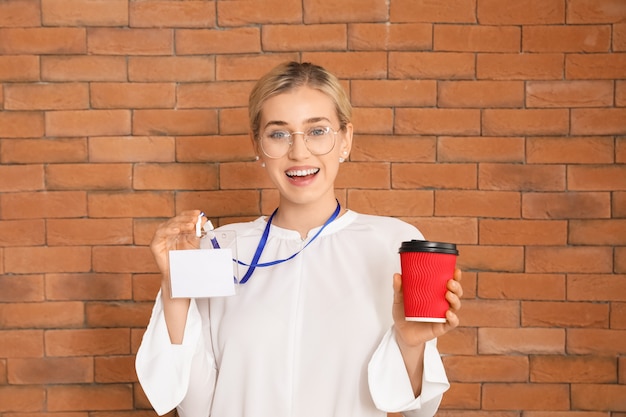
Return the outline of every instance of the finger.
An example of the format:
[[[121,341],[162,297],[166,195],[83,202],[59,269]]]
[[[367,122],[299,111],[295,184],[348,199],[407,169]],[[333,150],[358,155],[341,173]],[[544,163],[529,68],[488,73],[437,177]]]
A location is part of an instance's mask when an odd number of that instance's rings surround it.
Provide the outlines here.
[[[449,291],[446,294],[446,299],[450,305],[450,309],[456,311],[460,310],[461,308],[461,299],[455,294]]]
[[[463,289],[462,286],[459,281],[457,281],[453,279],[452,279],[447,282],[447,289],[452,292],[456,294],[457,296],[462,297],[463,293]]]
[[[461,269],[457,268],[455,268],[455,270],[453,274],[453,279],[458,282],[460,282],[462,279],[462,273]]]
[[[401,274],[396,273],[393,277],[394,300],[394,304],[403,303],[402,281]]]

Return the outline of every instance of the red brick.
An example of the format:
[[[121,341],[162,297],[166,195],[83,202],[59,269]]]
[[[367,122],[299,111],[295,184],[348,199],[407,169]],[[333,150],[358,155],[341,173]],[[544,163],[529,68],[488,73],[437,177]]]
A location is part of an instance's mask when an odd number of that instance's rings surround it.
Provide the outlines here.
[[[137,378],[135,368],[135,360],[134,356],[116,356],[114,357],[101,357],[95,358],[95,378],[96,382],[103,383],[136,382]]]
[[[437,160],[443,162],[520,162],[524,160],[525,146],[525,140],[521,137],[464,137],[442,136],[437,139]]]
[[[438,338],[438,348],[443,354],[458,355],[477,355],[477,329],[473,328],[467,328],[459,327],[453,332],[449,332]]]
[[[173,162],[175,159],[175,139],[172,137],[160,136],[154,137],[126,136],[124,137],[95,137],[89,138],[88,148],[90,162]]]
[[[613,194],[612,207],[613,217],[617,217],[622,218],[626,217],[626,193],[622,192],[616,192],[611,194]],[[611,207],[611,204],[608,204],[607,207]]]
[[[260,55],[217,55],[215,65],[215,79],[221,81],[255,81],[267,72],[276,66],[286,61],[297,61],[299,57],[294,53],[287,53],[283,54],[277,53],[278,54]]]
[[[0,27],[26,27],[39,26],[41,22],[40,0],[6,0],[0,3]]]
[[[610,207],[611,195],[607,192],[570,192],[564,193],[524,193],[522,197],[522,216],[525,218],[542,219],[546,218],[555,219],[598,218],[607,218],[611,216]]]
[[[138,190],[212,190],[218,188],[218,171],[217,167],[204,164],[166,164],[161,163],[157,164],[136,164],[133,171],[133,189]]]
[[[470,79],[475,77],[476,71],[475,58],[474,54],[469,53],[451,52],[392,52],[389,52],[389,78],[398,79]]]
[[[353,109],[352,122],[355,126],[358,126],[355,134],[389,134],[393,133],[394,114],[392,109],[386,108],[361,107]]]
[[[123,218],[134,217],[172,217],[174,214],[174,198],[172,192],[152,192],[144,191],[140,192],[108,193],[109,192],[96,193],[90,193],[88,197],[88,208],[90,216],[95,217],[119,217]]]
[[[129,57],[128,62],[128,80],[136,82],[188,82],[213,81],[215,78],[215,58],[211,56],[172,56],[168,57]]]
[[[561,26],[530,26],[524,27],[522,42],[522,50],[528,52],[608,52],[610,47],[611,39],[611,30],[610,26],[592,26],[586,25],[570,26],[565,25]]]
[[[520,194],[516,192],[508,191],[469,191],[442,190],[435,192],[435,215],[440,216],[469,216],[490,217],[513,218],[519,218],[521,205]]]
[[[514,300],[464,300],[461,315],[464,326],[481,328],[496,327],[517,327],[520,322],[520,311],[519,302]]]
[[[133,408],[132,388],[129,384],[103,384],[94,386],[84,385],[60,385],[47,388],[47,398],[48,410],[53,412],[64,411],[77,411],[130,410]]]
[[[581,164],[585,163],[590,164],[609,164],[613,161],[615,152],[613,139],[609,137],[596,136],[598,137],[537,137],[527,138],[526,144],[527,148],[527,156],[526,161],[529,163],[562,163]]]
[[[483,355],[479,356],[448,356],[443,358],[443,362],[446,369],[449,380],[453,382],[477,382],[481,383],[492,382],[522,382],[527,381],[529,373],[529,359],[524,356],[518,356]]]
[[[47,356],[65,357],[91,355],[116,355],[129,353],[129,329],[78,329],[68,330],[64,329],[62,330],[49,330],[45,333],[46,351]]]
[[[568,225],[566,221],[541,220],[509,220],[481,219],[479,223],[479,228],[480,244],[493,245],[561,245],[567,243],[568,235]]]
[[[178,137],[176,140],[176,161],[181,162],[203,162],[201,163],[214,162],[249,161],[254,159],[254,152],[249,135],[221,136]]]
[[[43,358],[11,359],[8,377],[9,383],[19,385],[51,384],[84,383],[90,383],[94,381],[94,371],[93,360],[90,358],[80,358]]]
[[[85,313],[85,321],[88,326],[93,327],[109,328],[116,327],[143,327],[147,326],[151,313],[152,307],[145,303],[123,303],[115,301],[113,302],[90,302],[86,304]]]
[[[566,295],[565,276],[558,274],[520,274],[489,272],[482,272],[478,274],[478,286],[477,293],[480,298],[497,298],[524,300],[564,300]],[[536,288],[541,288],[541,291],[537,291]]]
[[[13,28],[7,29],[0,29],[0,38],[4,40],[0,45],[0,53],[8,55],[12,54],[16,55],[41,54],[77,54],[86,52],[86,34],[85,29],[73,28]]]
[[[516,81],[442,81],[438,83],[438,98],[437,102],[440,107],[482,108],[497,107],[521,107],[524,103],[524,83]]]
[[[594,23],[614,23],[623,22],[626,17],[626,8],[621,0],[569,0],[568,4],[567,17],[568,23],[574,24],[585,23],[583,24]]]
[[[321,0],[303,0],[304,14],[304,22],[308,24],[313,23],[344,22],[368,22],[385,21],[388,16],[388,3],[380,0],[345,0],[341,2],[329,2]]]
[[[476,74],[478,79],[507,80],[545,80],[562,79],[564,70],[563,67],[563,54],[511,54],[489,53],[480,53],[476,59]]]
[[[561,354],[565,353],[566,334],[564,329],[536,328],[483,328],[478,330],[478,350],[480,354]]]
[[[602,109],[573,109],[571,115],[571,130],[572,134],[581,135],[603,135],[626,134],[626,108],[604,108]]]
[[[0,221],[0,246],[4,247],[9,246],[32,246],[45,244],[45,222],[42,220],[9,220],[7,221]]]
[[[20,139],[0,140],[0,147],[2,147],[2,153],[0,160],[3,163],[31,163],[87,162],[87,144],[85,139],[59,138],[54,140],[46,139]]]
[[[476,2],[473,0],[454,0],[443,2],[433,2],[426,0],[396,0],[390,4],[390,22],[420,22],[461,23],[476,23]]]
[[[572,407],[579,409],[583,409],[587,410],[591,409],[607,411],[626,411],[626,386],[622,385],[598,384],[573,384],[571,390],[571,399]]]
[[[65,111],[59,111],[47,112],[45,121],[46,129],[46,134],[50,136],[66,136],[70,137],[79,136],[120,135],[130,134],[131,124],[131,114],[129,110],[77,110],[75,111],[67,110]]]
[[[219,166],[219,189],[243,189],[266,188],[272,188],[273,184],[264,169],[257,162],[235,162],[231,163],[223,163]],[[213,189],[217,189],[218,187],[214,186]],[[215,179],[217,182],[217,175]]]
[[[607,54],[598,53],[594,54],[567,54],[565,58],[565,75],[567,79],[619,79],[623,77],[624,69],[626,66],[626,53],[617,53]]]
[[[609,327],[612,329],[622,329],[622,330],[626,329],[626,303],[612,303]]]
[[[59,81],[63,82],[68,81],[72,82],[85,81],[85,82],[126,81],[127,77],[127,66],[125,57],[111,56],[87,56],[79,55],[77,56],[45,56],[41,58],[41,79],[47,81]]]
[[[521,272],[523,269],[523,247],[515,246],[459,245],[459,257],[457,261],[457,266],[462,270],[509,271],[514,272]]]
[[[545,247],[526,247],[525,266],[526,272],[551,273],[607,273],[613,270],[612,248],[608,247],[576,246],[558,246],[552,247],[549,246]]]
[[[186,1],[182,2],[174,0],[159,0],[150,2],[136,1],[131,1],[129,5],[129,25],[132,27],[196,27],[200,28],[207,27],[214,27],[216,23],[216,6],[214,1]]]
[[[564,166],[560,165],[519,165],[501,164],[483,163],[479,165],[478,174],[478,188],[482,190],[509,190],[532,191],[554,191],[565,190],[566,171]]]
[[[44,173],[42,172],[43,166],[38,164],[36,165],[8,165],[0,166],[0,192],[29,191],[40,190],[44,188]]]
[[[521,31],[519,27],[507,26],[451,25],[434,25],[434,39],[433,50],[438,51],[469,52],[519,52],[520,48],[521,35]]]
[[[151,305],[160,289],[161,279],[161,274],[134,274],[132,282],[133,301],[148,301]]]
[[[616,355],[620,355],[626,347],[626,330],[592,329],[568,329],[567,338],[567,353],[572,354],[593,354],[599,356]]]
[[[477,135],[480,131],[480,111],[477,109],[440,109],[418,108],[396,108],[395,129],[396,133],[400,134],[453,135]]]
[[[175,85],[172,83],[130,83],[92,83],[89,90],[91,99],[90,101],[93,108],[169,108],[174,107],[176,101],[175,94]]]
[[[7,138],[30,138],[43,136],[44,132],[44,121],[43,114],[39,112],[21,112],[23,111],[13,112],[5,111],[0,113],[0,137]]]
[[[612,105],[614,92],[612,81],[531,81],[526,84],[526,103],[528,107],[551,107],[555,108],[562,107],[606,107]]]
[[[345,49],[347,42],[347,29],[345,24],[313,24],[304,26],[296,25],[268,25],[263,27],[261,42],[264,51],[291,51],[295,50],[308,51],[324,51],[341,50]],[[255,39],[259,38],[257,33]],[[229,46],[229,50],[234,49]]]
[[[356,80],[351,82],[351,99],[353,106],[372,106],[376,107],[391,106],[398,107],[411,106],[415,107],[424,106],[432,106],[436,105],[437,85],[435,81],[427,80]]]
[[[565,23],[565,2],[562,0],[522,0],[509,4],[503,7],[502,3],[497,0],[479,0],[478,3],[477,13],[479,22],[484,25],[528,25],[551,24]]]
[[[144,272],[159,272],[149,247],[135,246],[99,246],[93,248],[93,271],[104,273],[121,273]]]
[[[128,300],[132,298],[131,278],[130,274],[98,274],[94,273],[78,274],[55,274],[51,273],[46,275],[45,286],[46,298],[50,300]]]
[[[219,131],[220,135],[242,135],[249,134],[249,121],[247,108],[241,107],[237,108],[230,108],[219,110]]]
[[[217,115],[215,111],[211,110],[188,110],[134,110],[132,123],[133,135],[187,135],[210,134],[217,133]]]
[[[425,217],[415,217],[415,214],[411,214],[410,217],[404,217],[403,219],[419,228],[426,238],[433,241],[454,242],[457,244],[476,244],[478,240],[478,228],[476,219],[461,217],[431,217],[432,214]],[[464,277],[463,283],[465,296],[469,291],[467,279]],[[384,206],[390,204],[390,201],[385,201]],[[350,190],[349,195],[357,191]],[[427,210],[432,213],[432,207]],[[382,205],[376,205],[379,209]],[[372,210],[367,210],[368,213]]]
[[[195,192],[184,191],[176,194],[176,212],[180,212],[185,210],[200,209],[212,217],[233,216],[256,216],[260,215],[259,208],[259,190],[221,190],[219,191]]]
[[[326,68],[340,78],[380,79],[387,77],[387,53],[379,51],[350,51],[346,52],[304,52],[302,55],[302,61],[306,61],[313,62]]]
[[[607,357],[599,357],[583,355],[577,355],[575,356],[532,356],[530,359],[530,378],[531,382],[548,383],[605,383],[616,382],[617,365],[614,359]]]
[[[572,244],[612,245],[613,246],[626,246],[626,219],[591,220],[571,220],[569,230],[569,242]]]
[[[5,413],[10,412],[22,413],[25,412],[40,412],[44,410],[45,404],[46,391],[44,387],[40,386],[12,386],[8,385],[0,387],[0,411]]]
[[[360,212],[378,215],[409,216],[432,216],[433,196],[432,191],[409,190],[348,190],[348,202],[351,209]]]
[[[20,303],[4,304],[0,305],[0,311],[3,323],[3,327],[8,329],[13,328],[17,329],[36,328],[70,328],[77,327],[83,324],[84,304],[81,302],[46,302],[42,303]]]
[[[128,0],[42,0],[42,20],[44,25],[49,26],[126,26],[128,23]]]
[[[177,108],[217,108],[240,107],[246,107],[248,103],[248,97],[253,86],[253,82],[214,82],[210,83],[187,83],[179,85],[177,89]]]
[[[354,23],[348,25],[348,48],[354,50],[409,50],[413,51],[422,50],[428,50],[432,49],[433,41],[433,26],[429,23]]]
[[[581,327],[592,328],[590,327],[603,328],[608,327],[609,317],[609,307],[608,303],[600,304],[594,303],[552,302],[526,301],[522,303],[522,318],[521,322],[523,327],[543,327],[558,328],[562,327],[567,328]]]
[[[480,399],[481,385],[476,383],[466,383],[452,382],[449,390],[442,400],[440,407],[440,409],[479,409],[481,401]],[[401,415],[388,414],[392,417],[401,417]]]
[[[580,191],[611,191],[626,190],[626,168],[622,165],[598,165],[596,166],[570,166],[568,173],[568,189]]]
[[[482,409],[487,410],[569,410],[569,384],[545,384],[532,383],[494,384],[484,384],[482,391]]]
[[[26,55],[18,55],[16,56],[0,56],[0,81],[14,81],[19,82],[34,81],[38,81],[40,74],[40,65],[38,56]],[[0,3],[1,8],[3,3]]]
[[[11,273],[39,273],[62,272],[88,272],[91,268],[91,249],[88,247],[46,247],[37,246],[33,247],[13,247],[5,248],[5,271]]]
[[[626,302],[626,276],[617,274],[569,274],[567,278],[567,290],[568,300],[579,301],[615,301]]]
[[[377,161],[400,162],[434,162],[436,153],[434,137],[414,136],[399,136],[371,135],[363,135],[359,134],[358,140],[353,141],[350,156],[350,161]]]
[[[612,47],[613,51],[618,51],[622,52],[626,51],[626,23],[620,23],[618,24],[613,24],[613,42]]]
[[[66,245],[82,245],[86,246],[97,245],[120,245],[132,243],[132,221],[129,219],[52,219],[47,221],[47,240],[48,244],[57,246]]]
[[[0,357],[7,358],[25,358],[42,357],[44,352],[44,335],[43,330],[0,330]],[[2,401],[0,404],[4,404]]]
[[[483,134],[492,136],[513,135],[554,135],[567,134],[569,131],[569,111],[565,109],[485,109],[482,116]]]
[[[0,201],[0,212],[5,219],[42,218],[73,217],[79,217],[87,215],[87,196],[85,191],[67,191],[45,192],[33,192],[13,193],[2,195]]]
[[[256,53],[261,51],[260,29],[255,27],[243,27],[241,28],[201,29],[185,29],[177,30],[176,35],[175,49],[178,55],[222,54],[225,53]]]
[[[223,1],[217,1],[218,23],[221,26],[243,26],[251,24],[257,25],[262,24],[297,23],[301,23],[303,18],[302,2],[299,0],[265,0],[263,7],[259,7],[259,3],[255,0],[242,0],[237,2]]]
[[[10,110],[41,110],[86,109],[89,105],[89,90],[87,84],[83,83],[64,83],[62,84],[9,84],[5,86],[5,109]]]
[[[36,302],[44,300],[44,279],[43,275],[37,274],[35,275],[0,275],[0,302]]]
[[[46,185],[49,190],[97,190],[128,189],[131,187],[132,167],[130,164],[55,164],[47,166],[46,173]]]
[[[422,164],[415,163],[411,164],[393,164],[391,168],[391,188],[398,189],[476,189],[477,185],[477,177],[478,173],[476,164],[448,163],[431,164],[427,163]]]
[[[626,162],[626,137],[620,137],[616,139],[616,153],[615,162],[622,163]]]

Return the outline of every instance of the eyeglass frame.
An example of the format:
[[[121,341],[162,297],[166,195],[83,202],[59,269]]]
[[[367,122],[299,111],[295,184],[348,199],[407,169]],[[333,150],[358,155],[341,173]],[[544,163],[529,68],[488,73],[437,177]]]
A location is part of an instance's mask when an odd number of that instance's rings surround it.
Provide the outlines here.
[[[283,157],[288,154],[294,142],[294,135],[302,135],[305,146],[308,152],[316,156],[321,156],[329,154],[335,147],[336,145],[337,134],[344,128],[340,126],[339,130],[335,130],[329,126],[315,126],[312,128],[322,128],[327,129],[334,134],[333,139],[333,144],[327,152],[323,153],[315,153],[310,150],[307,144],[308,140],[306,136],[306,132],[298,131],[291,132],[287,130],[283,131],[289,135],[288,147],[286,151],[283,155],[279,156],[272,156],[268,154],[265,150],[263,146],[263,134],[260,134],[258,137],[260,147],[263,154],[269,158],[274,159],[278,159]]]

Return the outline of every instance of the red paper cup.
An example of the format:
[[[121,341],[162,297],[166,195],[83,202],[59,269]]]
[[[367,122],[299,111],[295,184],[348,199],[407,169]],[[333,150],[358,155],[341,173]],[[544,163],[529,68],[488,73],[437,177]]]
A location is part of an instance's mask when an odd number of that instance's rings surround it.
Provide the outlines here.
[[[445,297],[447,290],[447,281],[452,280],[458,254],[455,244],[440,242],[434,242],[418,240],[412,240],[402,243],[399,251],[401,260],[402,284],[404,298],[405,320],[410,321],[437,322],[446,322],[445,314],[449,308],[449,304]]]

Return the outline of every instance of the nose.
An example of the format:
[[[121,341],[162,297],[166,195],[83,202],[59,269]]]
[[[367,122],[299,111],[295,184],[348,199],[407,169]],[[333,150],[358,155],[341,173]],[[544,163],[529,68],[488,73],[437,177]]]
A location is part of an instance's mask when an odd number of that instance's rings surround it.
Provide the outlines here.
[[[300,159],[305,158],[311,155],[311,152],[308,150],[304,136],[304,132],[292,132],[291,135],[291,145],[288,154],[291,159]]]

